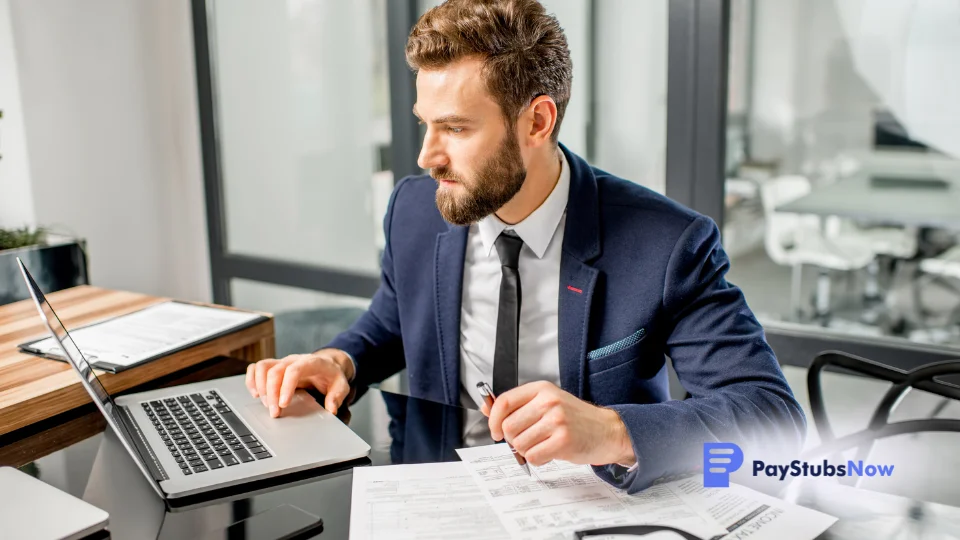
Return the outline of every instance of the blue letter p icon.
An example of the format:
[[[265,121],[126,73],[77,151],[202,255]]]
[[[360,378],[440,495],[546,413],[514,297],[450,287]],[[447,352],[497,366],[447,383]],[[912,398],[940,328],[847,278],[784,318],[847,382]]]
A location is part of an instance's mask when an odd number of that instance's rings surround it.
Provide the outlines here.
[[[703,454],[704,487],[729,487],[729,474],[739,469],[742,465],[744,456],[740,448],[734,443],[704,443]]]

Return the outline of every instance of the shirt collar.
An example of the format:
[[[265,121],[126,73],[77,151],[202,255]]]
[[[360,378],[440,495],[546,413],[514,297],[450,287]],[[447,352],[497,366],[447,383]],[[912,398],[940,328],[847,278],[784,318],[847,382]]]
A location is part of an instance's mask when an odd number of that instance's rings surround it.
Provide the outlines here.
[[[559,151],[561,162],[561,169],[558,181],[552,192],[542,204],[521,222],[509,227],[493,214],[486,216],[478,224],[478,228],[486,257],[491,255],[496,240],[504,229],[511,228],[535,254],[539,258],[543,257],[565,212],[569,196],[570,178],[570,172],[569,165],[563,152]]]

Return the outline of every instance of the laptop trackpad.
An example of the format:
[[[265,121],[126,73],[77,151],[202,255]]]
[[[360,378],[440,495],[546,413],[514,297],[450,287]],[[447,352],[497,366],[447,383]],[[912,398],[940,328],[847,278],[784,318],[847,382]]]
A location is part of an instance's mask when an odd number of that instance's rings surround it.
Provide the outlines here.
[[[268,407],[263,406],[258,400],[243,407],[243,419],[249,422],[254,431],[265,434],[278,431],[312,427],[316,428],[319,422],[323,420],[320,406],[310,397],[305,397],[297,393],[289,406],[283,409],[280,418],[270,418]]]

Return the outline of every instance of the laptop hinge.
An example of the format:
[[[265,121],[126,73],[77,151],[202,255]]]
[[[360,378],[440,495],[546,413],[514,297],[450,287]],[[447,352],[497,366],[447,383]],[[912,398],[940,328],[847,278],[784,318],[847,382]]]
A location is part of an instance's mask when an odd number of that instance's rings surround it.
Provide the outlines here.
[[[170,479],[169,478],[156,456],[151,449],[138,425],[127,407],[121,406],[117,407],[120,412],[119,416],[124,426],[128,431],[132,442],[140,455],[141,459],[156,482],[159,482]]]

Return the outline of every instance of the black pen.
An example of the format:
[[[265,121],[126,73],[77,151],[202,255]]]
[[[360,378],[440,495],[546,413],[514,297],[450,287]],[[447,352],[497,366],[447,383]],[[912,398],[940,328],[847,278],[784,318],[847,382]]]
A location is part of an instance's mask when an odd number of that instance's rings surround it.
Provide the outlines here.
[[[487,406],[492,410],[495,400],[492,390],[486,382],[477,382],[477,387]],[[515,458],[518,463],[528,476],[532,476],[529,466],[523,456],[519,454],[513,446],[508,442],[508,446],[511,450]]]

